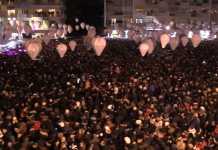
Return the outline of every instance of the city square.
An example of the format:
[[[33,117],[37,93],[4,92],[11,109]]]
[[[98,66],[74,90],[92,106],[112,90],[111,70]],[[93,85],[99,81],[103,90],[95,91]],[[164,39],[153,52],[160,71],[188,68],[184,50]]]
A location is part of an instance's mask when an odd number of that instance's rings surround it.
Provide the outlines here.
[[[57,0],[29,0],[25,1],[17,0],[1,0],[0,15],[0,150],[87,150],[216,150],[218,146],[218,44],[217,36],[218,31],[218,1],[214,0],[96,0],[90,1],[80,0],[67,0],[63,1]]]

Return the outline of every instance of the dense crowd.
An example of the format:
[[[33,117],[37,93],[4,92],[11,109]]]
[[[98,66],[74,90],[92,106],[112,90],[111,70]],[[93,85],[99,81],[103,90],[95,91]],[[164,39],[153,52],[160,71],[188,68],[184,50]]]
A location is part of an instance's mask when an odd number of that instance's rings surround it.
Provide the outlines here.
[[[154,53],[143,58],[140,55],[134,42],[117,40],[111,40],[101,57],[97,57],[93,50],[88,50],[80,43],[75,51],[68,51],[65,57],[60,59],[56,51],[52,46],[56,41],[50,41],[49,47],[45,45],[37,61],[33,61],[26,55],[19,55],[10,57],[1,55],[0,60],[0,149],[15,149],[26,150],[30,149],[45,150],[65,150],[69,149],[92,150],[102,149],[107,150],[165,150],[176,149],[180,150],[191,149],[217,149],[218,139],[218,56],[217,42],[203,42],[196,50],[192,46],[180,47],[173,51],[168,48],[162,50],[159,43]]]

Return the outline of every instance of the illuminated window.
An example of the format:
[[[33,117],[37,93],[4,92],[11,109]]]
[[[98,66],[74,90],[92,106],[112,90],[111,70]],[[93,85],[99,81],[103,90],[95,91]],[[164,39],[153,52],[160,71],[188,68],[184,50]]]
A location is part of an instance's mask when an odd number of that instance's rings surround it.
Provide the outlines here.
[[[136,19],[136,23],[138,24],[142,24],[143,23],[143,19]]]
[[[116,24],[116,20],[117,22],[116,18],[111,18],[111,22],[112,24]]]
[[[36,12],[38,13],[40,13],[44,10],[40,9],[37,9]]]
[[[14,16],[16,12],[16,10],[12,9],[13,10],[8,10],[8,16]]]
[[[51,13],[53,13],[57,10],[53,9],[50,9],[48,11]]]

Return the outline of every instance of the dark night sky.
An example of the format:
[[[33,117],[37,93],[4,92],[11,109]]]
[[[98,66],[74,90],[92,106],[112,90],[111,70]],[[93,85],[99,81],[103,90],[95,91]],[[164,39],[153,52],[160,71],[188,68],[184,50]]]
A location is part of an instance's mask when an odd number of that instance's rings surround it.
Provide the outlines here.
[[[71,23],[74,19],[72,18],[78,17],[80,20],[85,21],[85,22],[91,24],[89,25],[94,25],[98,27],[102,27],[103,25],[103,11],[104,13],[103,6],[103,0],[65,0],[65,11],[66,19],[67,23]]]

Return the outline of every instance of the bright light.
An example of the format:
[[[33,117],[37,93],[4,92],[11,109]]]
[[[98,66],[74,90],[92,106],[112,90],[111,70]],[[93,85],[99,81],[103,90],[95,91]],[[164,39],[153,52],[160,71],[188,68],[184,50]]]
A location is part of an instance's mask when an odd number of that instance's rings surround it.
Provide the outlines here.
[[[44,10],[40,9],[37,9],[36,12],[38,13],[40,13]]]
[[[12,9],[10,10],[8,10],[8,16],[14,16],[16,14],[16,10]]]
[[[188,38],[192,38],[193,34],[192,30],[191,32],[190,30],[188,33]]]
[[[111,18],[111,22],[112,24],[116,24],[117,19],[115,18]]]
[[[118,31],[116,30],[112,30],[111,38],[118,38],[119,36]]]
[[[200,30],[200,35],[202,39],[208,39],[210,35],[210,31],[208,30]]]
[[[129,30],[125,30],[124,33],[125,31],[125,38],[128,38],[128,34]]]
[[[165,28],[166,30],[170,30],[170,26],[166,26]]]
[[[177,33],[178,32],[173,32],[169,35],[172,37],[176,37]]]

